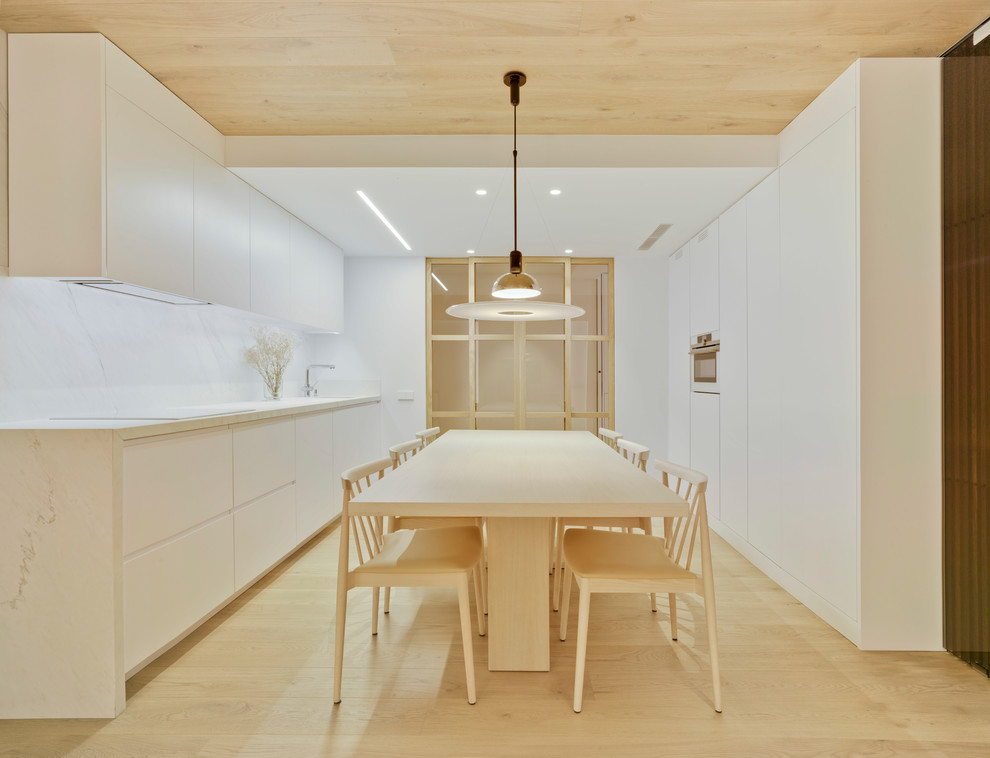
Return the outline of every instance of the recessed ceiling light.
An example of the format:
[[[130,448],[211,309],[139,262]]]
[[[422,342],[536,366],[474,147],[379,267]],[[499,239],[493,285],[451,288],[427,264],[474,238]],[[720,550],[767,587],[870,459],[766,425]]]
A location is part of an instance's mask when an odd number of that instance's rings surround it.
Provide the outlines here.
[[[384,215],[367,196],[362,190],[355,191],[382,222],[392,233],[404,247],[408,252],[412,249],[395,228]]]
[[[487,194],[487,190],[483,189],[478,189],[475,191],[477,195],[482,196]]]
[[[559,189],[551,189],[550,192],[551,195],[559,195],[561,194],[561,190]]]
[[[475,254],[475,250],[473,249],[469,249],[465,252],[467,252],[467,254]]]
[[[565,249],[564,252],[566,254],[571,254],[573,253],[573,249]]]

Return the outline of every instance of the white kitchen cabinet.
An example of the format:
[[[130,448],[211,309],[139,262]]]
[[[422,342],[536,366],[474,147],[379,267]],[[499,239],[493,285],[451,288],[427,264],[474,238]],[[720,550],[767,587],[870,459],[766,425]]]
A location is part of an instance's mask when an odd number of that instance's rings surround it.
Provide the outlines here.
[[[238,177],[202,153],[195,151],[194,235],[195,267],[195,297],[211,302],[245,310],[251,307],[250,192],[250,187]]]
[[[107,275],[123,281],[190,297],[194,296],[194,220],[193,209],[196,151],[193,147],[136,106],[112,90],[106,93],[107,115]]]
[[[252,188],[250,192],[250,254],[251,282],[250,309],[254,312],[289,321],[293,320],[293,292],[292,267],[290,247],[291,215],[271,200]]]
[[[235,586],[238,590],[249,584],[287,555],[296,545],[296,496],[294,484],[289,484],[263,497],[235,509],[233,514],[234,528],[234,572]]]
[[[706,500],[709,516],[713,519],[720,520],[719,481],[719,394],[692,392],[690,401],[691,409],[691,453],[690,468],[708,475],[708,484],[706,492]]]
[[[322,330],[340,332],[343,328],[343,256],[340,249],[310,227],[292,216],[290,234],[290,245],[292,280],[292,305],[293,321],[314,326]]]
[[[719,230],[717,219],[692,239],[690,243],[690,329],[691,335],[713,332],[719,329],[719,285],[718,248]]]
[[[341,487],[334,479],[333,412],[321,412],[297,417],[295,422],[296,540],[302,542],[328,523],[333,514],[334,492]]]
[[[780,403],[783,366],[787,352],[781,341],[779,191],[779,174],[775,172],[747,195],[747,368],[748,412],[747,416],[748,540],[768,557],[782,555],[781,510],[785,501],[781,488],[781,412]]]
[[[350,467],[387,456],[381,440],[380,404],[376,403],[339,409],[334,412],[333,429],[333,490],[332,516],[338,515],[342,509],[342,495],[341,474]]]
[[[719,369],[719,506],[722,523],[745,537],[748,531],[748,481],[747,432],[748,417],[747,354],[747,202],[745,198],[720,216],[718,230],[719,250],[718,254],[720,334]]]
[[[293,482],[295,478],[295,426],[293,418],[282,418],[277,420],[240,424],[233,427],[233,485],[234,505],[239,506],[262,496]]]
[[[858,388],[856,115],[851,111],[780,168],[780,346],[784,351],[780,396],[781,418],[781,489],[787,505],[782,511],[784,564],[793,575],[852,619],[858,618],[857,578]]]
[[[10,275],[19,276],[109,278],[275,317],[318,331],[340,332],[343,327],[343,257],[341,249],[281,208],[263,199],[223,166],[224,136],[99,33],[9,34],[9,163]]]
[[[125,557],[188,530],[230,510],[233,504],[231,435],[228,428],[164,436],[131,443],[123,448],[123,552]]]
[[[152,550],[124,559],[123,570],[124,670],[130,672],[185,633],[229,599],[234,592],[233,518],[230,512]]]
[[[691,427],[690,419],[691,365],[688,351],[691,337],[690,320],[690,247],[686,246],[669,257],[668,298],[668,342],[669,346],[668,379],[669,394],[668,401],[668,429],[667,456],[669,460],[682,465],[690,465],[691,453],[690,443]]]

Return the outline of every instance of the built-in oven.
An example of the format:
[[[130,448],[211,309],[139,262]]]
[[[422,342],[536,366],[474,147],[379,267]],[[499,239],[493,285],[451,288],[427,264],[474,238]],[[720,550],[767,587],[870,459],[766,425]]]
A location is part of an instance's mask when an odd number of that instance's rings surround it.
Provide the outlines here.
[[[720,341],[718,331],[695,335],[691,339],[690,351],[691,375],[691,389],[695,392],[719,394],[719,355]]]

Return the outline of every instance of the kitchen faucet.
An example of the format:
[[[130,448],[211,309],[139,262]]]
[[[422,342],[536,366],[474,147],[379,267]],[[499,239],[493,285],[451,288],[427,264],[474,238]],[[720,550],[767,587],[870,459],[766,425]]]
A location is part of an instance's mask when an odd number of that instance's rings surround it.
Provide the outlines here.
[[[335,366],[331,364],[312,364],[307,367],[306,374],[306,385],[303,387],[304,397],[316,397],[318,393],[317,388],[311,378],[311,369],[321,367],[333,370]]]

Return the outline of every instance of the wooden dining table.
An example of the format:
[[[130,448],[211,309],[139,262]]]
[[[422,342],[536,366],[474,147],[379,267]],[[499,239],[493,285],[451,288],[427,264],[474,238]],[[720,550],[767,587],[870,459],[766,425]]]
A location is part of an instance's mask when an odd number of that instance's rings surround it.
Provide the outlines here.
[[[549,580],[551,526],[554,517],[634,516],[659,518],[688,516],[688,503],[657,480],[634,466],[588,431],[475,431],[451,430],[350,502],[350,512],[386,516],[470,516],[486,518],[488,568],[489,634],[489,671],[548,671],[550,662],[549,629],[550,615]]]

